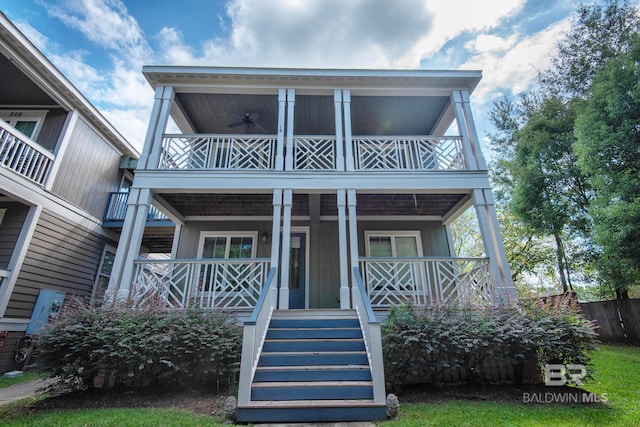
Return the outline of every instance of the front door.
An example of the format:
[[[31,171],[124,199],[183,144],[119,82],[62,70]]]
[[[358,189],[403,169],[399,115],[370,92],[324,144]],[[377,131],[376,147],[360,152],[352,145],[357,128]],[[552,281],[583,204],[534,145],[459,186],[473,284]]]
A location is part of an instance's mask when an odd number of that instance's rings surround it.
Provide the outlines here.
[[[305,309],[306,279],[306,234],[302,233],[291,233],[291,243],[289,263],[289,309]]]

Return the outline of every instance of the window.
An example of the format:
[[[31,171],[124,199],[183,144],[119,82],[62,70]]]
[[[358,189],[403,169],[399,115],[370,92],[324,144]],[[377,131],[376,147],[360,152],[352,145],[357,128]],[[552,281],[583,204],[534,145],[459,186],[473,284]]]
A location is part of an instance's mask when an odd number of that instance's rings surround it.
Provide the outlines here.
[[[366,249],[367,256],[376,257],[418,257],[422,256],[422,249],[419,231],[365,231]]]
[[[48,111],[24,110],[15,110],[11,111],[5,110],[0,112],[0,118],[2,119],[19,131],[32,140],[35,140]]]
[[[104,249],[99,267],[97,272],[92,295],[92,302],[97,305],[101,304],[108,286],[113,265],[115,258],[116,250],[114,247],[106,245]]]
[[[201,234],[198,254],[198,258],[207,259],[231,259],[254,258],[256,250],[256,244],[258,232],[223,232],[219,233],[215,232],[202,232]]]

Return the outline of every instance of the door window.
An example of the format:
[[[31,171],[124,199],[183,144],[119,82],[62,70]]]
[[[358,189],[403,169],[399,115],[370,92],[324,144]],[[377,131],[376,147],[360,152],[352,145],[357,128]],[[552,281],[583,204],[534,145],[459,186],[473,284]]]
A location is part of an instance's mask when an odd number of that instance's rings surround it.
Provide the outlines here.
[[[14,111],[0,111],[0,118],[2,119],[12,126],[17,130],[32,140],[36,139],[39,130],[46,115],[47,111],[19,110]]]

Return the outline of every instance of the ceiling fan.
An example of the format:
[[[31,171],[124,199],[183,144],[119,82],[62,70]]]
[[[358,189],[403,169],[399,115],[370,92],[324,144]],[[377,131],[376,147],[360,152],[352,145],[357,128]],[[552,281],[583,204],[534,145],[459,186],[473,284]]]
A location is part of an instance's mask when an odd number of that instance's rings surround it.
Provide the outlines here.
[[[264,131],[264,129],[258,122],[260,119],[260,114],[255,112],[254,113],[246,112],[243,117],[238,117],[238,120],[229,124],[228,127],[232,128],[244,126],[245,131],[253,127],[257,130]]]

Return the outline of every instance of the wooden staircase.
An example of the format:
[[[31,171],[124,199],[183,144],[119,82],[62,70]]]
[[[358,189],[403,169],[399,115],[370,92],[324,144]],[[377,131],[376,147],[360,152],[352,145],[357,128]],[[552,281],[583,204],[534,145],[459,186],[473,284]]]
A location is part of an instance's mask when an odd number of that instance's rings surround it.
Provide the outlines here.
[[[236,416],[238,422],[306,422],[384,420],[386,413],[386,405],[374,403],[372,377],[364,341],[358,318],[353,310],[320,311],[316,310],[284,310],[274,312],[251,384],[251,397],[248,405],[238,407]]]

